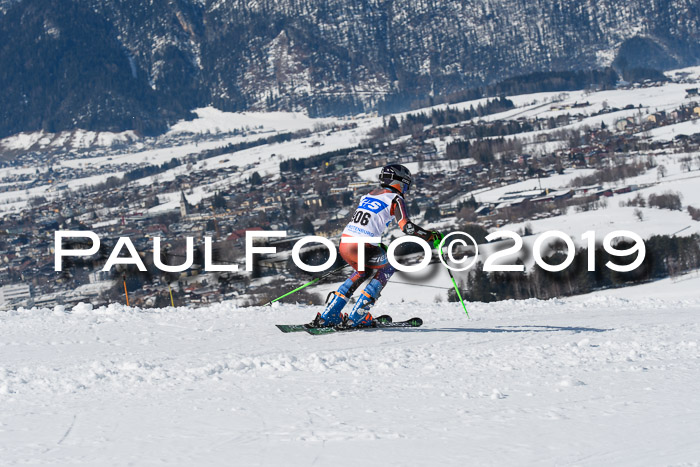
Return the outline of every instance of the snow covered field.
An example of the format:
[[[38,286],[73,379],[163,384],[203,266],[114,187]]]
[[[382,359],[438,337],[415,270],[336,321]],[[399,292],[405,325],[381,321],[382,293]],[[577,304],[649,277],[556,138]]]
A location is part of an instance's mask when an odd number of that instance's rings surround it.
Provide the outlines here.
[[[0,313],[0,458],[3,465],[433,465],[700,465],[700,298],[695,274],[674,282],[669,280],[568,299],[469,305],[472,320],[467,319],[455,303],[425,304],[388,297],[375,307],[376,313],[391,313],[395,318],[424,317],[425,325],[421,329],[368,331],[322,336],[280,333],[273,324],[309,321],[319,307],[283,305],[268,309],[237,309],[227,302],[200,309],[139,310],[118,305],[92,310],[89,306]]]

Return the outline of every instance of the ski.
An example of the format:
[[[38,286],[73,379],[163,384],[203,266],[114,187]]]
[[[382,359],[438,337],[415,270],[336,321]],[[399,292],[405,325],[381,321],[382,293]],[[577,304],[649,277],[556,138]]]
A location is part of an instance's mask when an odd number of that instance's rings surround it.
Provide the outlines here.
[[[307,331],[310,329],[333,329],[330,327],[315,327],[310,323],[305,324],[290,324],[292,325],[278,324],[275,326],[284,333],[288,333],[297,332]],[[388,315],[382,315],[376,318],[377,323],[388,324],[392,323],[392,318]]]
[[[278,324],[275,326],[281,331],[285,333],[306,331],[308,325],[310,324],[294,324],[290,325]]]
[[[367,330],[391,328],[420,327],[423,323],[422,319],[416,317],[405,321],[393,322],[377,322],[375,326],[357,327],[349,327],[345,328],[336,326],[332,327],[305,328],[306,332],[313,335],[317,335],[328,334],[338,332]]]

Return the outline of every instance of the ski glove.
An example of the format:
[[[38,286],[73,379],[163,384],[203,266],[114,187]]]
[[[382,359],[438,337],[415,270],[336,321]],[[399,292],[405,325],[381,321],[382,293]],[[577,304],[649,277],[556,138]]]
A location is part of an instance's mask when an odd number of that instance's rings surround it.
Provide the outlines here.
[[[444,237],[442,233],[438,231],[432,231],[430,240],[431,239],[433,243],[433,248],[438,249],[442,240]]]

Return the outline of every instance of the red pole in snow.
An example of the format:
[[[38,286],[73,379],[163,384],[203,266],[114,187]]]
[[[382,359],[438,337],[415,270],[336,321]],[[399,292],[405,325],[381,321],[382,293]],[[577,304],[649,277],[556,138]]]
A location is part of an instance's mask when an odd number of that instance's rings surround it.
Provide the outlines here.
[[[126,306],[129,306],[129,301],[128,292],[126,284],[126,277],[127,276],[123,275],[123,282],[126,299]]]

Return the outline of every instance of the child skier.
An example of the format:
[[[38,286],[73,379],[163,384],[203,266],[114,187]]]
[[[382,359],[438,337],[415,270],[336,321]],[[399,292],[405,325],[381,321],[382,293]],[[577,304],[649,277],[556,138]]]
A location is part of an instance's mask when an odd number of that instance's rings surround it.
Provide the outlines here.
[[[389,279],[395,271],[388,261],[385,247],[380,244],[365,244],[365,271],[360,272],[358,262],[358,249],[363,245],[346,241],[347,237],[380,237],[392,221],[396,220],[401,230],[406,234],[420,237],[437,247],[443,236],[438,232],[426,230],[414,224],[409,220],[404,198],[408,192],[412,183],[411,173],[405,166],[392,164],[382,168],[379,178],[381,187],[362,197],[358,207],[342,234],[339,251],[343,259],[349,263],[355,270],[352,274],[332,295],[331,299],[323,313],[318,313],[311,325],[317,327],[339,325],[343,327],[372,326],[374,319],[369,311]],[[356,289],[370,276],[370,281],[361,293],[350,314],[341,314],[342,310]]]

